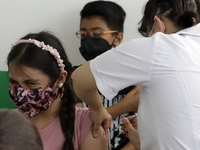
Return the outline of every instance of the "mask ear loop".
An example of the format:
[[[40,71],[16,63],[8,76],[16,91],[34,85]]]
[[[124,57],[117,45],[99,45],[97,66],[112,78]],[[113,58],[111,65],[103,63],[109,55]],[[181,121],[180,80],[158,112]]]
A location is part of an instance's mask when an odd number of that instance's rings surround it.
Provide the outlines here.
[[[155,21],[152,28],[152,29],[149,35],[150,38],[155,27]],[[161,22],[162,24],[164,29],[163,34],[165,30],[165,26],[162,20]]]
[[[64,87],[61,87],[61,92],[60,94],[61,100],[64,94]]]
[[[161,22],[162,24],[164,29],[163,32],[163,34],[165,30],[165,26],[162,20]]]
[[[153,26],[149,35],[150,38],[155,27],[155,21],[153,25]]]
[[[116,37],[117,37],[119,33],[117,32],[116,36],[111,45],[112,46],[117,46],[115,45],[114,44],[114,43],[116,39]]]

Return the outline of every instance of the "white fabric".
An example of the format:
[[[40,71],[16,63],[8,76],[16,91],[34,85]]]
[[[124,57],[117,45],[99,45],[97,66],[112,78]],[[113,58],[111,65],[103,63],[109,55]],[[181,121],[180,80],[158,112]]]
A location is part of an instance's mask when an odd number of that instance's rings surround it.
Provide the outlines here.
[[[131,85],[140,85],[142,88],[138,113],[138,120],[139,132],[141,143],[141,150],[200,150],[200,24],[181,31],[177,33],[168,35],[159,32],[150,38],[144,38],[132,40],[113,49],[96,58],[90,62],[90,67],[96,81],[98,88],[107,98],[111,99],[116,95],[119,90]]]

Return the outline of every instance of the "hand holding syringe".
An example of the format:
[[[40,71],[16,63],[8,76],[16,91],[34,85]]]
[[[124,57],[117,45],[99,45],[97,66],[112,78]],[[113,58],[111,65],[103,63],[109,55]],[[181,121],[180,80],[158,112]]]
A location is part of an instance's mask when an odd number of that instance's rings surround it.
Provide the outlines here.
[[[120,127],[123,126],[123,123],[113,128],[112,130],[115,130]],[[128,120],[130,121],[137,117],[137,113],[134,114],[136,115],[132,117]]]

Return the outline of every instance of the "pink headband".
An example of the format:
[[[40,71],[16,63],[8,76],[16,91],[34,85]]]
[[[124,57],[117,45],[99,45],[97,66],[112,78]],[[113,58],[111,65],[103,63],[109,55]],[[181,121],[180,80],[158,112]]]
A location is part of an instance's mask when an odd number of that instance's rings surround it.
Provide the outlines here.
[[[65,64],[64,66],[63,61],[64,60],[60,59],[60,56],[56,49],[55,49],[52,47],[48,45],[45,45],[44,42],[40,42],[34,39],[31,39],[27,40],[24,39],[20,40],[16,42],[13,44],[12,45],[11,51],[13,48],[13,47],[21,43],[32,43],[39,47],[40,48],[42,48],[42,50],[48,51],[54,56],[57,61],[58,65],[59,66],[61,71],[64,70]]]

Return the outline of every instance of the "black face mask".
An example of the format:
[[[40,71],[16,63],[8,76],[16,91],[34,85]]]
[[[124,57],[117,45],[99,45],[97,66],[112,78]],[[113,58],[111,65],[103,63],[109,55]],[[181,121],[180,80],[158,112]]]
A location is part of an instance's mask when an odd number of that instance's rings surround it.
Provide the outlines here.
[[[90,37],[91,36],[89,36],[88,35],[86,39],[82,39],[81,42],[81,47],[79,49],[81,54],[85,59],[86,60],[88,61],[94,59],[94,58],[112,48],[112,45],[109,45],[108,41],[102,38],[95,39]]]

